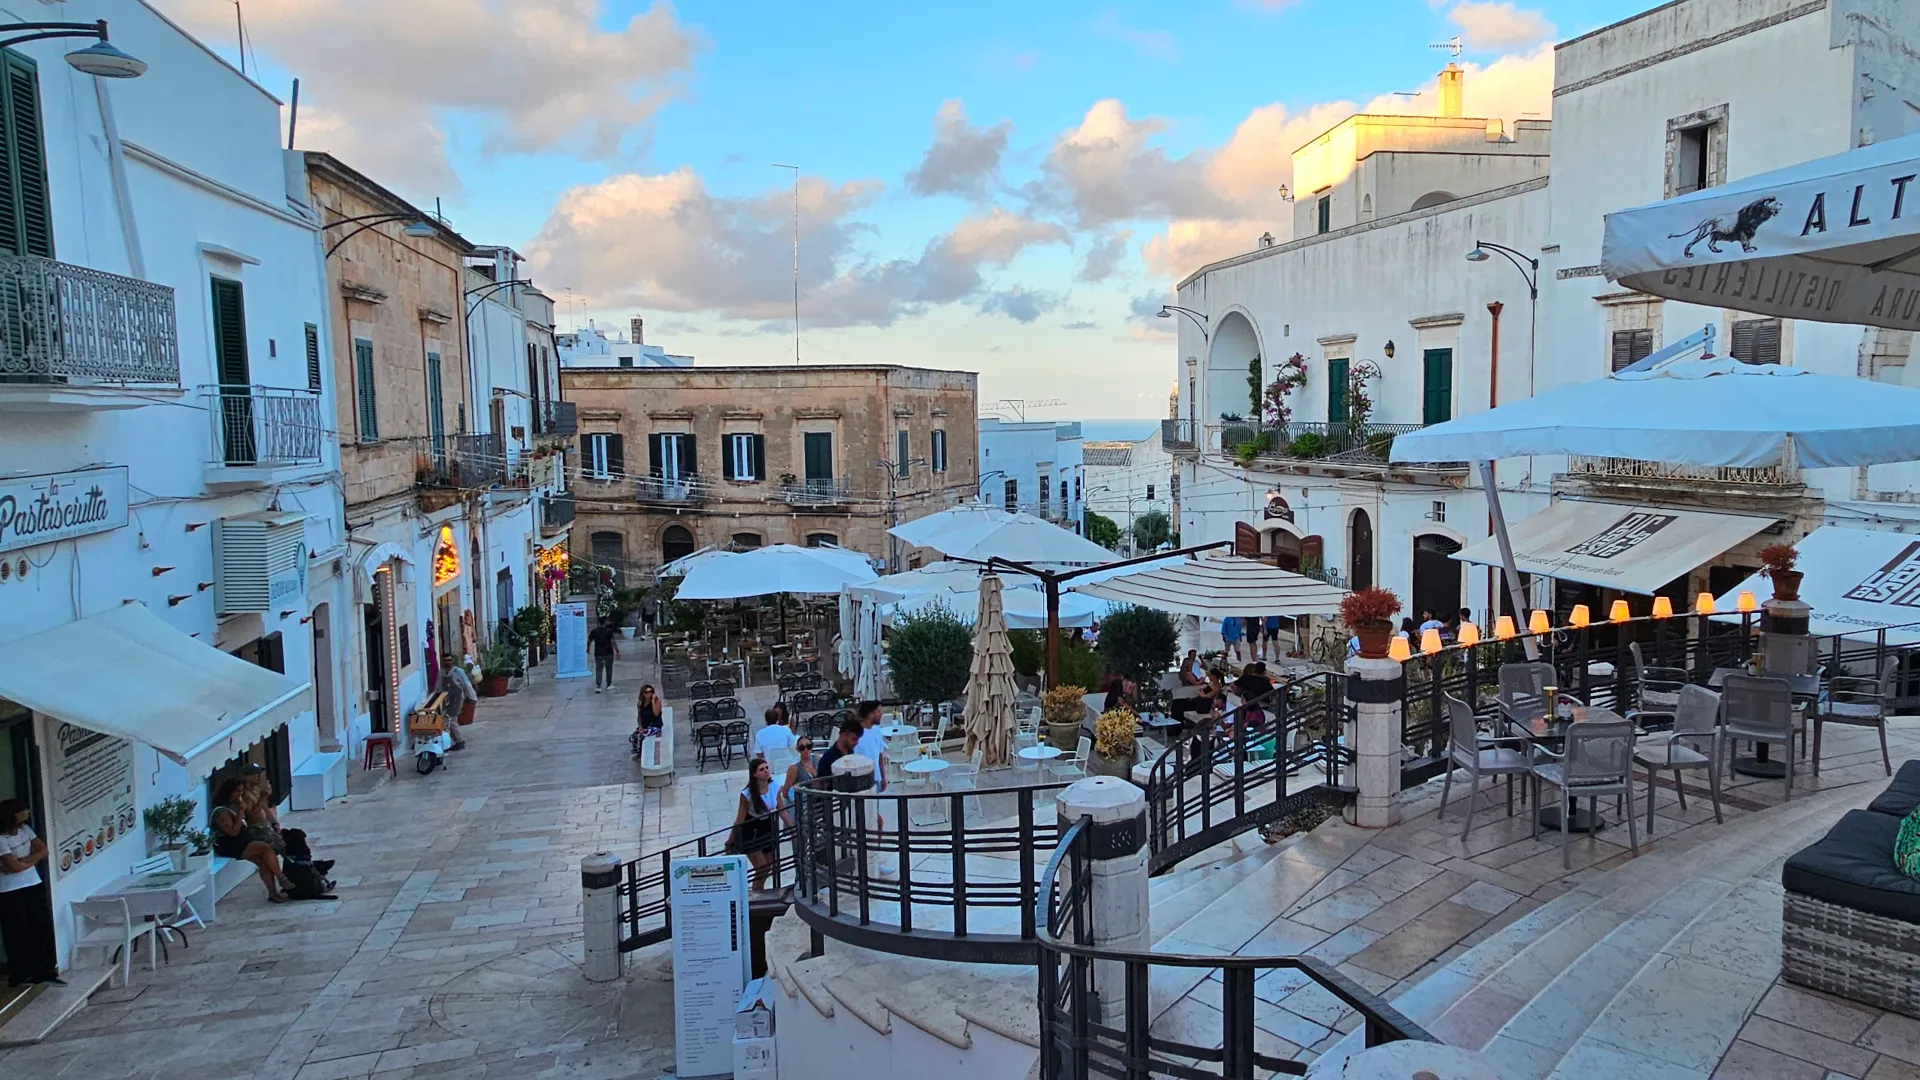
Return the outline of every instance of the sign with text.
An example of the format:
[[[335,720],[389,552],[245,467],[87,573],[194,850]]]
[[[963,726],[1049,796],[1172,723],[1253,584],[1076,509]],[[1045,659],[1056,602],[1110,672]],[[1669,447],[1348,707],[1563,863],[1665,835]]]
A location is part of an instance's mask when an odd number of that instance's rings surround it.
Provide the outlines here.
[[[575,601],[555,604],[553,610],[555,625],[555,678],[586,677],[589,673],[587,654],[587,603]]]
[[[748,861],[740,855],[677,860],[671,863],[669,900],[673,917],[673,974],[675,1013],[676,1071],[679,1078],[732,1075],[733,1014],[751,974],[751,945],[748,909]]]
[[[128,520],[128,467],[116,467],[6,479],[0,479],[0,552],[42,545],[124,527]]]
[[[83,862],[98,857],[104,850],[133,831],[137,819],[134,788],[135,764],[134,747],[131,741],[70,724],[57,725],[52,755],[53,830],[49,840],[51,860],[63,874]]]

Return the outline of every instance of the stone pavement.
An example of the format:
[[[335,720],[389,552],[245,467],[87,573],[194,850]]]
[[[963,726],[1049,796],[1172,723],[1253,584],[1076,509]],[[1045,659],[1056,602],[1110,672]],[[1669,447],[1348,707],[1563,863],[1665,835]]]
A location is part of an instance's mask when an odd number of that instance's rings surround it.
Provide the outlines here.
[[[317,1080],[374,1076],[586,1080],[657,1076],[673,1067],[671,986],[662,972],[666,945],[630,956],[627,981],[610,986],[589,985],[579,973],[579,860],[597,849],[629,857],[725,826],[742,774],[682,772],[673,788],[644,792],[626,743],[638,686],[654,677],[650,649],[618,666],[619,692],[596,696],[590,679],[552,680],[550,663],[536,669],[525,690],[480,703],[466,750],[450,756],[448,767],[422,778],[404,761],[399,775],[354,772],[349,795],[318,811],[287,814],[285,823],[308,831],[320,858],[337,859],[338,901],[270,905],[253,879],[220,901],[217,921],[153,975],[136,962],[130,987],[108,989],[39,1045],[0,1051],[0,1077]]]

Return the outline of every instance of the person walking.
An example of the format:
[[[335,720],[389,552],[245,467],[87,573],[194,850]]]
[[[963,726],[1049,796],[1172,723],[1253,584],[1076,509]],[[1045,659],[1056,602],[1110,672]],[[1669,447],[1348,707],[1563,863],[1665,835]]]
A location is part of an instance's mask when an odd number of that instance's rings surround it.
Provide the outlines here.
[[[48,888],[36,866],[48,858],[47,846],[27,823],[31,815],[29,805],[21,798],[0,799],[0,947],[4,947],[9,985],[16,987],[37,983],[66,984],[59,979]]]
[[[1241,647],[1242,635],[1239,618],[1228,616],[1221,620],[1221,632],[1225,650],[1235,664],[1243,661]]]
[[[603,616],[598,625],[588,633],[589,648],[594,661],[596,694],[614,688],[614,661],[619,655],[617,641],[618,635],[614,627],[612,618]]]
[[[1250,661],[1265,660],[1264,636],[1265,626],[1263,617],[1258,616],[1242,617],[1241,621],[1248,648],[1248,654]]]
[[[449,736],[451,751],[460,751],[466,749],[466,741],[461,730],[460,717],[464,715],[469,702],[477,704],[478,694],[470,678],[464,668],[450,652],[442,660],[445,670],[442,681],[448,696],[447,703],[446,730]]]
[[[654,636],[655,631],[656,615],[655,602],[651,599],[643,600],[639,610],[642,627],[642,635],[648,637]]]
[[[773,785],[770,765],[764,758],[756,757],[748,764],[749,780],[739,794],[733,829],[726,848],[729,854],[745,854],[753,867],[752,890],[762,892],[766,880],[773,870],[778,839],[777,790]]]

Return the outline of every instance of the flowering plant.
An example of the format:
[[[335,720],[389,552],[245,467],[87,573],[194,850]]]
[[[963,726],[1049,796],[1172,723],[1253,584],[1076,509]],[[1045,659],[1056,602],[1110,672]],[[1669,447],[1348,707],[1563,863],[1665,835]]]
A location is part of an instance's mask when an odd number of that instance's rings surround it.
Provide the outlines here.
[[[1390,624],[1393,616],[1401,610],[1401,600],[1390,590],[1377,587],[1372,587],[1352,592],[1341,601],[1342,620],[1351,628],[1357,629],[1365,625]]]
[[[1763,565],[1760,575],[1770,577],[1776,573],[1793,571],[1797,563],[1798,553],[1790,544],[1770,544],[1760,549],[1757,554]]]
[[[1303,354],[1296,352],[1281,365],[1275,378],[1265,389],[1265,406],[1270,422],[1277,427],[1283,428],[1290,422],[1291,410],[1289,399],[1292,391],[1305,385],[1308,379],[1306,359]]]
[[[1366,384],[1368,380],[1380,377],[1382,373],[1379,367],[1371,361],[1361,361],[1350,366],[1348,372],[1347,416],[1350,431],[1365,432],[1368,428],[1368,423],[1374,405],[1367,391]]]

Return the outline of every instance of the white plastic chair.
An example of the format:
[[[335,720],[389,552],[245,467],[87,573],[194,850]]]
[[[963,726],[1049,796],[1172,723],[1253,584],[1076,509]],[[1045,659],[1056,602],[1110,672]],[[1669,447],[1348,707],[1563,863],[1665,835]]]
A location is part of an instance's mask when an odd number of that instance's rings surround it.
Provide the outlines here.
[[[1092,749],[1092,739],[1083,735],[1077,740],[1075,752],[1065,760],[1055,759],[1050,767],[1055,779],[1077,779],[1086,777],[1085,763]]]
[[[978,780],[984,755],[984,747],[976,749],[967,762],[950,764],[949,768],[938,774],[940,787],[949,792],[977,792]],[[972,805],[971,813],[977,817],[982,816],[981,802],[977,793],[966,797]]]
[[[131,957],[135,943],[142,936],[152,938],[158,927],[157,923],[133,920],[124,897],[109,900],[72,901],[71,908],[75,922],[74,936],[70,944],[74,953],[83,949],[96,948],[101,950],[104,963],[113,965],[114,950],[118,950],[122,987],[130,981]],[[157,970],[157,942],[149,939],[149,970]]]

